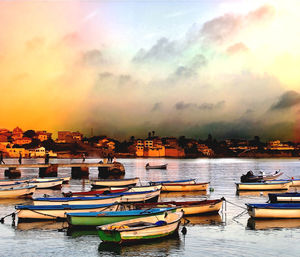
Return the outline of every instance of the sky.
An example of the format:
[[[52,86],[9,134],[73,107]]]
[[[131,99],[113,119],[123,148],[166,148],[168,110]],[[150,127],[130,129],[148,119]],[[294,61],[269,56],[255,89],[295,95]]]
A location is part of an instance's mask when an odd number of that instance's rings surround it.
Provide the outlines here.
[[[300,49],[300,28],[300,1],[262,0],[100,0],[0,0],[0,128],[12,129],[18,125],[23,129],[47,130],[54,133],[60,130],[80,131],[89,137],[91,129],[96,134],[125,139],[131,136],[145,137],[150,130],[161,136],[184,136],[205,139],[210,132],[216,139],[237,138],[252,138],[257,135],[266,140],[278,139],[300,141]]]

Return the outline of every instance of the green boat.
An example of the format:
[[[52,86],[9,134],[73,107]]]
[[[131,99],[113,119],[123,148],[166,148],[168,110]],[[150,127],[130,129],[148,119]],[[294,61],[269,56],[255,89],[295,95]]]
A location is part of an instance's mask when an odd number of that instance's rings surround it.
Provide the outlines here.
[[[151,216],[128,220],[102,226],[97,226],[98,235],[103,242],[107,242],[121,244],[127,244],[145,241],[157,239],[170,236],[177,232],[180,224],[180,220],[183,216],[183,212],[173,212],[168,214],[163,217],[159,216]]]
[[[143,217],[152,216],[154,215],[163,217],[166,212],[171,212],[171,211],[175,212],[176,208],[152,208],[154,209],[142,210],[131,210],[125,211],[91,212],[71,213],[67,213],[67,221],[70,226],[95,226],[104,225],[117,222]]]

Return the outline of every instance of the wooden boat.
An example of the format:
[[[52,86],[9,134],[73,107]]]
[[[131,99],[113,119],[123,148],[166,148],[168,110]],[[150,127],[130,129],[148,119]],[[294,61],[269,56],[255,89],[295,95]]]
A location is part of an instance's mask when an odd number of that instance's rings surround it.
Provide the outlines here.
[[[247,173],[241,176],[241,182],[243,183],[260,182],[264,181],[273,180],[277,178],[283,174],[283,172],[276,171],[276,172],[272,174],[260,175],[254,175],[252,171],[248,171]]]
[[[52,197],[34,198],[33,200],[33,204],[36,205],[63,205],[68,204],[77,205],[81,205],[102,204],[110,204],[118,202],[122,201],[121,200],[121,195],[113,195],[111,196],[88,197],[68,197],[56,198]]]
[[[0,188],[0,198],[15,198],[26,197],[30,196],[35,192],[36,188],[36,186],[30,186],[26,185],[24,186],[20,185],[22,186],[7,187],[3,188],[5,187]]]
[[[120,193],[128,191],[128,189],[127,187],[123,188],[118,188],[114,189],[110,187],[106,188],[104,188],[100,190],[95,190],[83,192],[73,192],[61,193],[66,197],[76,197],[81,196],[79,197],[92,196],[97,196],[114,193]]]
[[[106,212],[108,211],[103,212],[81,213],[67,213],[67,222],[72,226],[95,226],[104,225],[117,222],[143,217],[152,216],[156,215],[160,220],[165,214],[165,213],[172,210],[175,211],[175,208],[154,208],[156,209],[142,210],[132,210],[124,211]]]
[[[199,199],[199,197],[202,197],[207,195],[207,191],[182,191],[180,192],[161,192],[160,197],[161,199],[166,198],[194,198]]]
[[[114,211],[118,208],[118,204],[102,204],[100,205],[46,205],[42,206],[28,205],[17,205],[16,207],[17,213],[19,220],[23,220],[42,219],[66,219],[66,213],[83,212],[91,212],[110,211]]]
[[[286,203],[291,202],[300,203],[300,193],[294,192],[286,192],[288,193],[284,193],[272,194],[273,193],[268,194],[269,198],[269,201],[272,203]]]
[[[139,192],[146,191],[161,190],[162,186],[163,185],[157,185],[153,186],[140,186],[128,187],[128,191],[126,192]],[[112,187],[112,189],[121,189],[123,188],[118,188]]]
[[[126,192],[114,194],[108,194],[105,196],[109,196],[120,195],[121,197],[121,202],[123,203],[127,203],[146,202],[157,202],[158,199],[160,194],[160,190],[158,189],[156,190],[149,191],[131,192]]]
[[[15,179],[11,180],[13,179],[5,180],[0,180],[0,186],[7,185],[13,185],[17,183],[23,183],[28,182],[32,180],[32,178],[25,178],[21,179]]]
[[[253,190],[247,191],[246,190],[236,191],[236,195],[241,196],[239,197],[244,197],[249,198],[249,196],[266,197],[268,197],[268,194],[271,193],[279,193],[288,192],[288,190],[286,189],[284,190],[271,190],[257,191]]]
[[[300,203],[272,203],[268,204],[246,204],[248,211],[249,215],[253,218],[261,218],[265,219],[272,218],[300,218]]]
[[[188,184],[176,184],[170,183],[172,184],[167,184],[163,183],[162,186],[162,191],[165,192],[183,191],[200,191],[207,190],[208,186],[209,186],[209,182],[204,182],[206,183]]]
[[[277,182],[279,183],[273,182],[256,182],[254,183],[236,183],[236,186],[237,190],[257,190],[255,191],[262,190],[285,190],[289,188],[290,182]]]
[[[34,180],[29,182],[29,185],[34,185],[38,188],[37,189],[51,188],[52,189],[61,189],[62,183],[63,183],[63,179],[59,179],[55,178],[57,179],[44,180],[38,181]]]
[[[176,212],[174,213],[170,213],[164,217],[162,220],[155,216],[144,217],[110,224],[102,226],[96,226],[98,234],[101,240],[105,242],[111,242],[120,244],[133,243],[138,241],[151,240],[169,236],[177,232],[179,227],[181,218],[182,218],[183,214],[182,212]]]
[[[107,187],[121,187],[130,186],[134,186],[139,182],[139,178],[135,177],[137,178],[121,179],[114,179],[96,180],[92,180],[91,183],[92,187],[96,188]]]
[[[247,223],[247,227],[254,230],[264,230],[271,229],[290,228],[299,228],[300,226],[300,219],[257,219],[249,218]]]
[[[222,205],[223,199],[217,199],[215,200],[191,201],[178,201],[180,202],[174,201],[165,202],[149,203],[140,203],[134,204],[134,207],[138,209],[151,208],[163,208],[172,207],[177,209],[177,211],[181,211],[181,209],[184,213],[184,216],[189,215],[205,214],[212,213],[216,213],[221,209]]]
[[[157,165],[150,165],[148,162],[145,167],[147,170],[152,169],[167,169],[167,165],[169,164]]]
[[[168,183],[167,184],[193,184],[197,183],[195,181],[195,179],[188,179],[186,180],[176,180],[172,181],[168,180],[164,181],[150,181],[149,184],[151,186],[164,184]]]
[[[70,176],[66,177],[48,177],[38,178],[34,179],[34,181],[41,182],[45,181],[49,181],[54,180],[61,179],[63,180],[63,184],[68,184],[71,178]]]

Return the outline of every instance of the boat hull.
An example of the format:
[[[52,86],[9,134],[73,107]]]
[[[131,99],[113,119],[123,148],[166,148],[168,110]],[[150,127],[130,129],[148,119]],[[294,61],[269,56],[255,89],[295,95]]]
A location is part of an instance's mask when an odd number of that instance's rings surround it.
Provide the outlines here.
[[[38,188],[36,189],[47,189],[45,188],[54,189],[61,189],[63,181],[63,179],[59,179],[57,180],[50,180],[46,181],[48,180],[42,181],[30,181],[29,183],[30,185],[34,185]]]
[[[52,220],[57,219],[66,219],[67,216],[66,213],[85,212],[91,212],[110,211],[114,211],[117,209],[118,205],[112,205],[108,207],[98,207],[86,208],[82,207],[82,209],[79,208],[73,209],[69,206],[67,206],[63,209],[19,209],[18,212],[18,216],[19,220],[24,220],[45,219],[49,220],[50,219]]]
[[[289,188],[290,184],[290,182],[274,183],[270,182],[272,183],[236,183],[236,186],[237,190],[244,190],[248,191],[253,190],[259,191],[257,190],[286,190]]]
[[[165,184],[193,184],[197,183],[195,181],[195,179],[186,179],[188,180],[184,180],[168,181],[150,181],[149,184],[151,186]]]
[[[209,183],[199,183],[197,184],[162,184],[162,191],[165,192],[171,192],[188,191],[204,191],[208,189]]]
[[[31,186],[21,187],[15,186],[17,187],[2,189],[0,191],[0,198],[20,198],[30,196],[35,192],[36,188],[35,186]]]
[[[139,182],[139,178],[132,178],[134,179],[130,179],[114,180],[95,180],[91,182],[92,187],[94,188],[111,187],[117,187],[130,186],[134,186]]]
[[[269,194],[269,199],[271,203],[287,203],[289,202],[300,203],[300,194],[298,193],[284,193],[282,194]]]
[[[112,204],[117,202],[121,202],[121,196],[116,196],[118,197],[113,196],[115,197],[109,197],[105,198],[101,197],[79,197],[78,200],[75,199],[77,199],[76,197],[68,198],[66,198],[70,200],[57,200],[59,201],[52,200],[46,201],[48,200],[35,200],[34,198],[33,204],[37,206],[46,205],[62,205],[66,204],[73,205],[82,205],[101,204]]]
[[[294,207],[293,208],[291,204],[283,204],[285,205],[279,204],[272,204],[272,207],[269,203],[264,205],[247,205],[248,209],[248,214],[253,218],[262,219],[266,219],[285,218],[283,219],[290,218],[288,219],[295,218],[300,218],[300,205],[297,206],[299,207]],[[276,206],[274,208],[274,205],[278,205]]]
[[[139,227],[135,229],[108,229],[109,225],[97,227],[99,237],[102,241],[107,242],[111,242],[121,244],[127,244],[134,243],[138,241],[145,241],[152,240],[164,237],[170,236],[177,232],[180,224],[180,220],[182,216],[182,213],[171,213],[166,217],[173,215],[177,215],[176,220],[161,226],[157,226]],[[135,222],[140,221],[154,222],[158,220],[155,216],[151,216],[151,217],[135,219],[127,221],[110,224],[110,226],[120,226]]]

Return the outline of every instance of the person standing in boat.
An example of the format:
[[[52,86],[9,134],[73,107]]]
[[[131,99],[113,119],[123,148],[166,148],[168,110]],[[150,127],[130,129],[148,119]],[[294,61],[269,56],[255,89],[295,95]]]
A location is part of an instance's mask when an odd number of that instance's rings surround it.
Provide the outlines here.
[[[19,160],[18,158],[19,164],[22,164],[22,155],[20,151],[19,156]]]
[[[83,153],[82,156],[83,159],[82,160],[83,164],[85,161],[85,153]]]
[[[45,164],[49,164],[49,153],[46,153],[45,160]]]
[[[3,152],[0,152],[0,164],[3,164],[1,163],[5,164],[4,160],[3,159]]]

